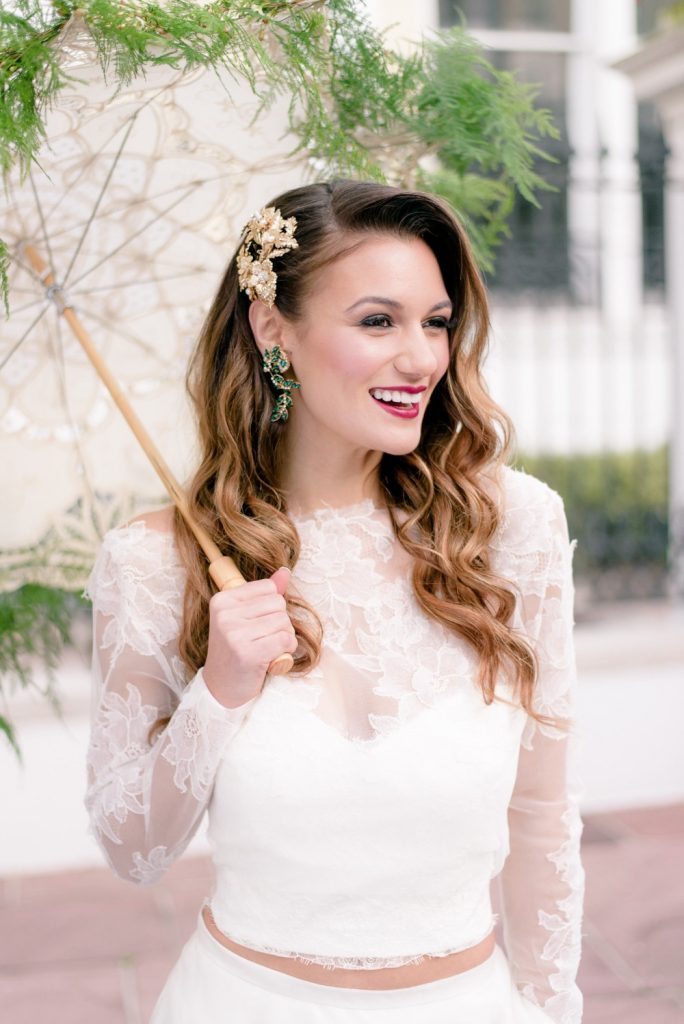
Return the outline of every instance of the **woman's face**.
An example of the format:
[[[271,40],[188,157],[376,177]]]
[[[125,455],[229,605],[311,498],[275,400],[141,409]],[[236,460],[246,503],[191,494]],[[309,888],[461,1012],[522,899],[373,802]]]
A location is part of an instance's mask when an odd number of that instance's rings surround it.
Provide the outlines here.
[[[358,447],[396,454],[411,452],[419,442],[424,411],[434,389],[447,370],[449,359],[448,323],[453,311],[437,260],[428,245],[418,238],[404,239],[389,235],[364,236],[360,246],[323,269],[305,307],[303,321],[299,321],[287,343],[293,368],[286,372],[302,384],[293,394],[292,418],[309,422],[311,428]],[[392,408],[373,398],[370,391],[377,389],[396,391],[404,386],[425,389],[411,397],[419,399],[416,418],[404,418],[390,412]]]

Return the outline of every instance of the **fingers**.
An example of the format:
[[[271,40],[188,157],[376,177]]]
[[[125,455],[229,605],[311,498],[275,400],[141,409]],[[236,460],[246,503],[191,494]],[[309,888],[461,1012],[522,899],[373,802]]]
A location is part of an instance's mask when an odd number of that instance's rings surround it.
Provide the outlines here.
[[[269,595],[256,596],[249,600],[242,600],[236,603],[232,602],[216,602],[214,606],[215,615],[228,616],[233,620],[237,617],[242,622],[278,612],[285,612],[287,605],[285,597],[280,594],[274,593]]]
[[[291,576],[291,572],[289,568],[285,566],[278,568],[271,578],[271,581],[275,583],[280,594],[284,594],[290,581]]]
[[[240,630],[240,636],[250,641],[256,640],[269,635],[279,632],[286,633],[288,638],[295,632],[289,618],[286,613],[279,612],[275,614],[260,616],[250,621],[249,624]]]
[[[293,654],[296,650],[298,645],[297,637],[291,635],[285,631],[281,631],[270,635],[255,642],[259,649],[261,655],[268,662],[272,661],[287,653]]]
[[[239,602],[250,601],[255,597],[264,596],[271,594],[277,595],[278,591],[276,583],[270,579],[263,579],[244,583],[225,591],[220,591],[213,595],[212,600],[216,598],[232,597]]]
[[[285,566],[275,572],[273,578],[251,581],[225,591],[219,591],[211,597],[210,602],[214,610],[239,607],[241,617],[253,617],[264,613],[260,610],[255,610],[255,605],[258,609],[262,608],[267,612],[286,607],[286,600],[284,594],[290,579],[290,571]],[[269,596],[274,598],[274,602],[265,601]]]

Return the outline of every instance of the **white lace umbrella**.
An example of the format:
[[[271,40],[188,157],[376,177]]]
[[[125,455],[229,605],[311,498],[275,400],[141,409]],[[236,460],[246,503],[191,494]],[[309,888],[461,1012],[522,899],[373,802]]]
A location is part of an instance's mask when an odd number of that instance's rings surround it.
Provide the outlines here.
[[[10,247],[10,319],[3,324],[0,354],[0,443],[5,499],[1,538],[0,589],[11,590],[30,580],[73,589],[83,585],[102,533],[127,515],[164,500],[158,476],[181,511],[185,512],[181,481],[192,468],[196,447],[183,385],[188,356],[205,311],[245,220],[274,192],[302,182],[304,161],[286,157],[296,141],[281,132],[286,117],[277,103],[256,128],[251,122],[259,102],[246,85],[226,84],[214,70],[183,74],[161,67],[118,92],[103,80],[90,34],[76,23],[62,42],[63,65],[79,79],[60,93],[47,119],[46,142],[27,181],[11,176],[2,217],[2,236]],[[243,582],[234,563],[189,521],[211,564],[211,575],[221,588]],[[129,422],[114,407],[112,393]]]
[[[61,91],[47,119],[46,142],[27,181],[11,176],[2,214],[0,233],[10,247],[10,319],[1,326],[0,367],[0,443],[5,499],[1,538],[0,589],[13,589],[28,579],[73,588],[81,585],[102,532],[125,515],[163,501],[163,490],[148,458],[115,406],[75,335],[87,335],[149,431],[174,474],[182,479],[194,464],[195,444],[183,383],[189,352],[219,277],[248,217],[276,191],[302,183],[305,161],[286,157],[296,140],[282,132],[286,113],[278,103],[255,125],[251,123],[259,102],[246,84],[222,81],[216,70],[180,74],[162,67],[118,91],[103,80],[90,34],[76,23],[61,44],[65,67],[79,79]]]

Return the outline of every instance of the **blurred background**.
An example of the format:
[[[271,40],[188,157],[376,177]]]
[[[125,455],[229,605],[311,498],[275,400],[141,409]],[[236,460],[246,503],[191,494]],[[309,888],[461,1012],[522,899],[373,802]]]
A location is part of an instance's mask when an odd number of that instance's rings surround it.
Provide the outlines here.
[[[538,103],[550,109],[561,136],[545,144],[556,162],[539,164],[538,172],[556,187],[535,206],[518,196],[493,270],[486,273],[494,321],[486,374],[492,393],[513,419],[517,433],[517,465],[545,480],[563,495],[576,551],[576,636],[580,681],[578,718],[582,744],[583,860],[587,874],[584,951],[579,980],[585,995],[585,1024],[667,1024],[684,1021],[684,886],[681,877],[684,849],[684,515],[684,420],[681,409],[684,353],[684,5],[648,0],[459,0],[366,0],[368,15],[392,45],[407,53],[422,36],[464,21],[494,64],[539,87]],[[197,912],[210,876],[203,833],[159,886],[140,891],[110,876],[88,831],[82,804],[89,707],[90,630],[87,610],[74,609],[73,641],[59,660],[57,684],[61,716],[33,688],[12,694],[12,714],[24,761],[7,746],[0,747],[0,802],[4,824],[0,846],[1,955],[0,1002],[17,1024],[49,1006],[53,1020],[143,1023]],[[253,180],[245,207],[261,203],[275,189]],[[38,689],[52,686],[38,659],[34,663]],[[262,130],[278,136],[278,109]]]

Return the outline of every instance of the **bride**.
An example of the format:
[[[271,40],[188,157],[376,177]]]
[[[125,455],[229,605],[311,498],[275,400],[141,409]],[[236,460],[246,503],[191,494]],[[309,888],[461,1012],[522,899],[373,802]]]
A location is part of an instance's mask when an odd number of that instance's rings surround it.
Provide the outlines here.
[[[561,499],[549,486],[507,465],[512,426],[487,393],[481,370],[488,334],[487,298],[462,227],[451,207],[433,195],[367,182],[337,180],[287,190],[253,216],[229,261],[191,360],[187,379],[202,453],[186,492],[193,515],[249,582],[215,593],[195,537],[174,507],[144,514],[106,534],[87,585],[93,604],[95,701],[88,764],[87,806],[95,835],[112,869],[125,880],[152,885],[183,851],[207,813],[216,881],[156,1003],[152,1024],[361,1024],[580,1024],[583,998],[577,985],[584,889],[575,751],[572,550]],[[497,943],[489,884],[497,885],[504,945]],[[289,675],[272,675],[267,667],[284,652],[295,658]]]

